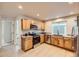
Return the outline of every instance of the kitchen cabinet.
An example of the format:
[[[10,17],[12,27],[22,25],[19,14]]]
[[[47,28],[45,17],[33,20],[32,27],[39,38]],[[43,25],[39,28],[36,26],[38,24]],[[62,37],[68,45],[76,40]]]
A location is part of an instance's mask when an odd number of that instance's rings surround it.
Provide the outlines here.
[[[30,20],[24,19],[23,20],[22,18],[21,23],[22,30],[26,30],[30,29],[30,24],[31,24]]]
[[[44,36],[45,38],[44,34],[40,34],[40,43],[44,43],[45,41]]]
[[[31,24],[35,25],[39,28],[37,29],[40,29],[40,22],[36,20],[31,20]]]
[[[58,46],[63,47],[64,47],[64,37],[62,36],[57,36],[58,42]]]
[[[40,30],[44,30],[44,22],[35,20],[31,20],[31,22],[33,25],[37,25],[38,29]]]
[[[68,37],[64,37],[64,48],[72,50],[74,49],[74,45],[72,44],[74,43],[73,40],[75,39]]]
[[[50,44],[51,39],[51,35],[49,34],[45,36],[47,37],[45,40],[46,43]]]
[[[31,36],[22,36],[21,43],[21,49],[24,51],[26,51],[32,48],[33,48],[33,37]]]
[[[41,30],[41,23],[39,22],[37,22],[38,29]]]
[[[45,23],[43,22],[41,22],[41,30],[44,30],[45,28]]]
[[[74,51],[75,50],[74,39],[75,38],[70,37],[58,36],[56,36],[52,35],[51,38],[51,44],[61,47],[67,49]]]
[[[48,38],[46,34],[45,35],[45,42],[46,42]]]
[[[51,44],[59,46],[58,45],[59,42],[57,36],[51,36]]]
[[[44,30],[44,22],[35,20],[23,19],[21,21],[21,26],[22,30],[29,30],[30,28],[31,23],[32,24],[37,26],[39,30]]]

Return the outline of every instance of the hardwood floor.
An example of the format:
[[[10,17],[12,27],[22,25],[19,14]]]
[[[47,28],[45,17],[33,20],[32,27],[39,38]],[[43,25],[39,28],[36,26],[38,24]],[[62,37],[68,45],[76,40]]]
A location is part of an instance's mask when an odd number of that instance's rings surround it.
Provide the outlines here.
[[[11,45],[13,46],[10,46],[4,47],[0,49],[0,56],[3,57],[74,57],[75,55],[75,53],[70,51],[66,51],[68,50],[63,49],[53,46],[52,46],[44,43],[36,47],[35,48],[25,52],[21,51],[23,50],[17,51],[16,47],[15,49],[15,46]]]

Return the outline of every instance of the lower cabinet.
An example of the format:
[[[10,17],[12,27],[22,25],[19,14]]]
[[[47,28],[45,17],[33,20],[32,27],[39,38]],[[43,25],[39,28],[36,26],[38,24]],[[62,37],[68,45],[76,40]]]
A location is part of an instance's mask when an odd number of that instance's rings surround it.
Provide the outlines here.
[[[33,37],[31,36],[27,37],[26,35],[26,37],[22,37],[21,42],[21,49],[24,51],[26,51],[32,48],[33,46]]]
[[[58,40],[56,36],[51,36],[51,44],[56,45],[58,45]]]
[[[74,38],[70,37],[57,36],[51,36],[51,44],[61,47],[67,49],[75,51],[74,50]]]
[[[67,49],[74,50],[74,45],[73,44],[74,42],[73,41],[74,39],[73,38],[65,37],[64,40],[64,47]]]
[[[44,34],[40,34],[40,43],[44,43],[45,42],[45,38],[44,40],[45,37]]]
[[[61,36],[52,36],[51,39],[51,44],[56,45],[62,47],[63,47],[64,43],[63,41],[63,37]]]
[[[64,47],[64,39],[63,38],[65,37],[62,36],[57,37],[58,39],[58,46],[63,47]]]
[[[45,42],[46,42],[48,38],[47,39],[47,35],[45,35]]]

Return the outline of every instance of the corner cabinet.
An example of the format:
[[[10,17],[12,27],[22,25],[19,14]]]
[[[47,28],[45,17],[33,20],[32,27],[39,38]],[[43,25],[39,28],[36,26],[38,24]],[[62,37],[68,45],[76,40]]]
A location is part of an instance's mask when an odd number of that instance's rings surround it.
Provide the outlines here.
[[[29,30],[30,28],[30,24],[31,24],[30,20],[24,19],[22,19],[21,22],[21,26],[22,30]]]

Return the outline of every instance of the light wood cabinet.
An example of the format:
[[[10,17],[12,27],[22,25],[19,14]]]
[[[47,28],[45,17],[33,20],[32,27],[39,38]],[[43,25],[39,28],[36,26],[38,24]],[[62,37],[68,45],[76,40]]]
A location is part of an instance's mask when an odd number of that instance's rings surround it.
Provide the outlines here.
[[[44,23],[41,21],[32,20],[26,19],[22,19],[21,22],[21,26],[22,30],[29,30],[30,28],[31,23],[32,24],[37,26],[39,30],[44,30]]]
[[[39,21],[38,20],[37,25],[39,30],[41,30],[41,22]]]
[[[44,30],[45,28],[45,23],[43,22],[41,22],[41,30]]]
[[[30,20],[24,19],[21,20],[21,26],[22,24],[21,28],[22,26],[22,30],[26,30],[30,29],[30,24],[31,24]]]
[[[44,30],[44,22],[41,21],[31,20],[31,24],[37,25],[38,29],[40,30]]]
[[[22,37],[21,42],[21,47],[23,51],[26,51],[32,48],[33,46],[33,37],[31,36],[26,37],[28,36],[24,37]]]
[[[64,38],[65,37],[61,36],[56,37],[58,38],[58,46],[63,47],[64,47]]]
[[[57,36],[51,36],[51,44],[64,48],[71,50],[75,51],[73,50],[75,50],[74,45],[74,38],[70,37]]]
[[[73,39],[68,37],[65,37],[64,40],[65,40],[64,42],[64,46],[67,50],[68,49],[72,50],[73,48]]]
[[[45,37],[45,42],[46,42],[48,38],[46,34]]]
[[[45,42],[44,35],[45,34],[41,34],[40,37],[40,43],[44,43]]]
[[[58,42],[57,36],[51,36],[51,44],[56,45],[58,46],[59,40]]]

